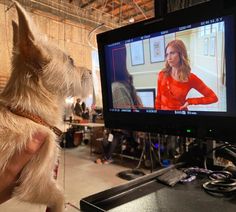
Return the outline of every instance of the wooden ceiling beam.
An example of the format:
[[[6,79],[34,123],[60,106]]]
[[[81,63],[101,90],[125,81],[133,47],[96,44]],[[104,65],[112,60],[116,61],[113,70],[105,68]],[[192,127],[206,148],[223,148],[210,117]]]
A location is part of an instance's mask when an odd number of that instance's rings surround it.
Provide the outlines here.
[[[96,3],[96,0],[89,0],[88,2],[80,5],[81,8],[86,8],[90,6],[91,6],[91,3],[92,5],[95,1]]]
[[[154,1],[152,0],[143,0],[145,1],[140,1],[142,2],[138,4],[141,9],[143,9],[143,7],[147,7],[148,9],[151,8],[153,9],[154,7]],[[135,13],[136,10],[136,13],[139,13],[139,11],[135,4],[134,3],[131,3],[127,4],[129,9],[127,10],[129,11],[133,9]],[[118,16],[120,13],[120,5],[118,6],[116,6],[112,11],[112,14],[116,16]],[[123,14],[127,12],[125,9],[123,10],[122,11]],[[125,3],[124,5],[123,3],[122,9],[126,7]],[[111,11],[106,11],[110,13]],[[145,14],[145,11],[144,12]]]

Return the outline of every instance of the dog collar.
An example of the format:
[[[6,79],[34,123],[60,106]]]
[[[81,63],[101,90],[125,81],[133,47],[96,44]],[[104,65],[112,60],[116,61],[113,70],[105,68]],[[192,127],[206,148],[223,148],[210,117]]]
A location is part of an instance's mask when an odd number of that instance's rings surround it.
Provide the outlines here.
[[[52,126],[49,124],[39,116],[33,114],[27,111],[23,111],[25,110],[19,108],[13,109],[9,107],[7,108],[13,113],[19,116],[21,116],[29,119],[37,123],[47,127],[51,129],[56,135],[60,137],[63,133],[61,130],[54,126]]]

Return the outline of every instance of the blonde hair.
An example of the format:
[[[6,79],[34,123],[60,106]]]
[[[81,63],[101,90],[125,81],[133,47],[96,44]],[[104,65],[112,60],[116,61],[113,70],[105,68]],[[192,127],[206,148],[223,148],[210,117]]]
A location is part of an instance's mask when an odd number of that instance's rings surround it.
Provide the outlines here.
[[[179,77],[180,81],[185,81],[187,80],[189,75],[191,71],[190,64],[189,66],[189,61],[185,44],[184,43],[182,40],[171,40],[167,45],[165,49],[165,53],[167,50],[167,48],[171,46],[172,47],[178,52],[180,60],[179,73]],[[169,74],[170,76],[171,68],[171,67],[167,61],[166,61],[164,70],[168,76]]]

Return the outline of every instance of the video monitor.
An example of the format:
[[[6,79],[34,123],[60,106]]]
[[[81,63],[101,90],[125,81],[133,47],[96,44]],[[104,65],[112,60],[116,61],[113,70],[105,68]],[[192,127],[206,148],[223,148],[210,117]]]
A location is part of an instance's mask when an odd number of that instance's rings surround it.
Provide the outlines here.
[[[137,89],[136,92],[138,97],[142,103],[142,109],[149,109],[147,108],[151,109],[154,108],[155,104],[155,95],[156,97],[155,92],[156,94],[155,88],[148,88],[144,89]]]
[[[235,37],[235,10],[228,10],[212,11],[209,7],[199,6],[170,14],[164,19],[158,20],[154,19],[100,34],[98,36],[99,57],[101,73],[105,122],[106,126],[148,131],[207,138],[236,138],[232,124],[236,124],[236,102]]]

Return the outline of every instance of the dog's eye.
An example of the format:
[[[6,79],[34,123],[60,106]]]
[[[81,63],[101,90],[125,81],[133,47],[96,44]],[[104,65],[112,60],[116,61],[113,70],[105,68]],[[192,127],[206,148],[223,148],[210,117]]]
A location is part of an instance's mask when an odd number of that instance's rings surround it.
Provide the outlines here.
[[[69,59],[71,64],[74,66],[74,62],[73,57],[72,59],[69,55],[68,57]]]

